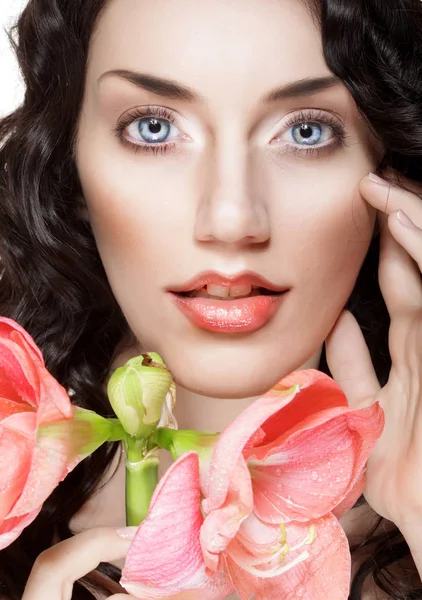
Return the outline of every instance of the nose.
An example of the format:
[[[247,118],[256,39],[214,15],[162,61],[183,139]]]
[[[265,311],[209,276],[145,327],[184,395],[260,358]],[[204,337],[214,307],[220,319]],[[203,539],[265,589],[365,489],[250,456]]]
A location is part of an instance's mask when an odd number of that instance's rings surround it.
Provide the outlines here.
[[[248,163],[248,148],[239,151],[239,144],[234,144],[233,139],[217,152],[211,168],[207,164],[207,171],[203,180],[203,189],[196,216],[195,231],[195,238],[199,241],[213,241],[227,244],[246,245],[267,242],[270,237],[270,223],[267,209],[264,203],[264,194],[260,188],[258,179],[254,174]]]

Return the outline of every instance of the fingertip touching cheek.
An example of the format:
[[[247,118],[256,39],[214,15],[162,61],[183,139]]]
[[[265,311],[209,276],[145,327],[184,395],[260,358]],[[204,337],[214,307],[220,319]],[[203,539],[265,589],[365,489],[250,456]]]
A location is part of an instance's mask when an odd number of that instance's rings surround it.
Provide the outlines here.
[[[112,290],[142,348],[161,353],[180,384],[210,396],[259,394],[287,373],[303,365],[319,350],[349,296],[370,243],[375,217],[358,192],[358,182],[374,165],[371,135],[347,90],[329,71],[323,59],[320,36],[308,11],[299,1],[217,0],[201,3],[194,0],[112,0],[104,11],[91,45],[84,101],[78,128],[76,159],[88,210],[88,216]]]

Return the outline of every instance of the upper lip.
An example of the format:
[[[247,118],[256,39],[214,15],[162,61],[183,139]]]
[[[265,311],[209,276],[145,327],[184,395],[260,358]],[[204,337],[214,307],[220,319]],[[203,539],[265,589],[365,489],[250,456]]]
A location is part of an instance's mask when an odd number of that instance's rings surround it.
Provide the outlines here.
[[[285,286],[278,286],[262,276],[251,271],[244,271],[240,273],[231,275],[226,275],[213,271],[205,271],[195,276],[183,284],[178,286],[172,287],[169,291],[178,293],[183,292],[189,292],[200,289],[209,284],[213,284],[221,286],[231,286],[248,284],[255,287],[261,287],[276,292],[283,292],[289,288]]]

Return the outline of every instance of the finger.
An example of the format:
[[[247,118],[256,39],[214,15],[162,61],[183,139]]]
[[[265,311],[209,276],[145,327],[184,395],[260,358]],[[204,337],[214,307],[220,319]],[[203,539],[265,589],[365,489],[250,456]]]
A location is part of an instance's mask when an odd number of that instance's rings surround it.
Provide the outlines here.
[[[389,215],[393,212],[402,209],[418,226],[422,227],[422,201],[420,196],[413,191],[409,191],[371,173],[363,178],[360,182],[359,187],[361,193],[364,199],[372,206],[383,213]],[[412,189],[416,189],[415,185]],[[420,193],[422,193],[421,187]]]
[[[47,588],[50,600],[71,600],[74,582],[96,568],[100,562],[108,562],[124,558],[127,553],[132,542],[131,538],[123,538],[112,528],[103,527],[85,531],[55,545],[41,553],[36,560],[27,583],[22,600],[45,600]]]
[[[344,309],[325,342],[327,363],[333,378],[344,391],[350,407],[359,408],[370,405],[374,397],[379,392],[380,387],[363,334],[354,316],[348,311]]]
[[[389,229],[393,236],[406,251],[406,252],[411,258],[412,270],[415,280],[420,282],[420,275],[422,268],[422,229],[416,226],[406,213],[401,209],[389,215],[388,224]]]
[[[388,216],[388,222],[381,227],[380,240],[379,283],[390,317],[397,312],[410,308],[422,306],[422,288],[419,262],[422,266],[422,230],[409,228],[401,224],[397,217],[397,211]]]

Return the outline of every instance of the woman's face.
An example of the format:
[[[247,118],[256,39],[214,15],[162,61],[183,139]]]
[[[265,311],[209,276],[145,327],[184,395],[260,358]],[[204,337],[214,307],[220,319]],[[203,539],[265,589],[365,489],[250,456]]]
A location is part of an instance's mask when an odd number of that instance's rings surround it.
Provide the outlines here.
[[[160,353],[180,385],[208,396],[235,397],[258,395],[318,352],[349,296],[370,242],[375,217],[358,192],[358,181],[374,167],[373,140],[348,91],[341,82],[333,81],[323,57],[320,35],[307,9],[297,0],[111,0],[103,14],[91,43],[84,101],[78,129],[76,159],[87,205],[87,213],[110,284],[141,349]],[[186,300],[190,307],[204,306],[205,317],[189,317],[174,300],[181,297],[170,293],[206,270],[229,276],[251,270],[287,291],[274,302],[261,298],[264,308],[258,309],[255,300]],[[113,70],[132,71],[132,76],[104,73]],[[223,328],[230,302],[231,327]],[[232,294],[247,294],[247,288],[232,288]],[[198,295],[219,292],[214,287]]]

